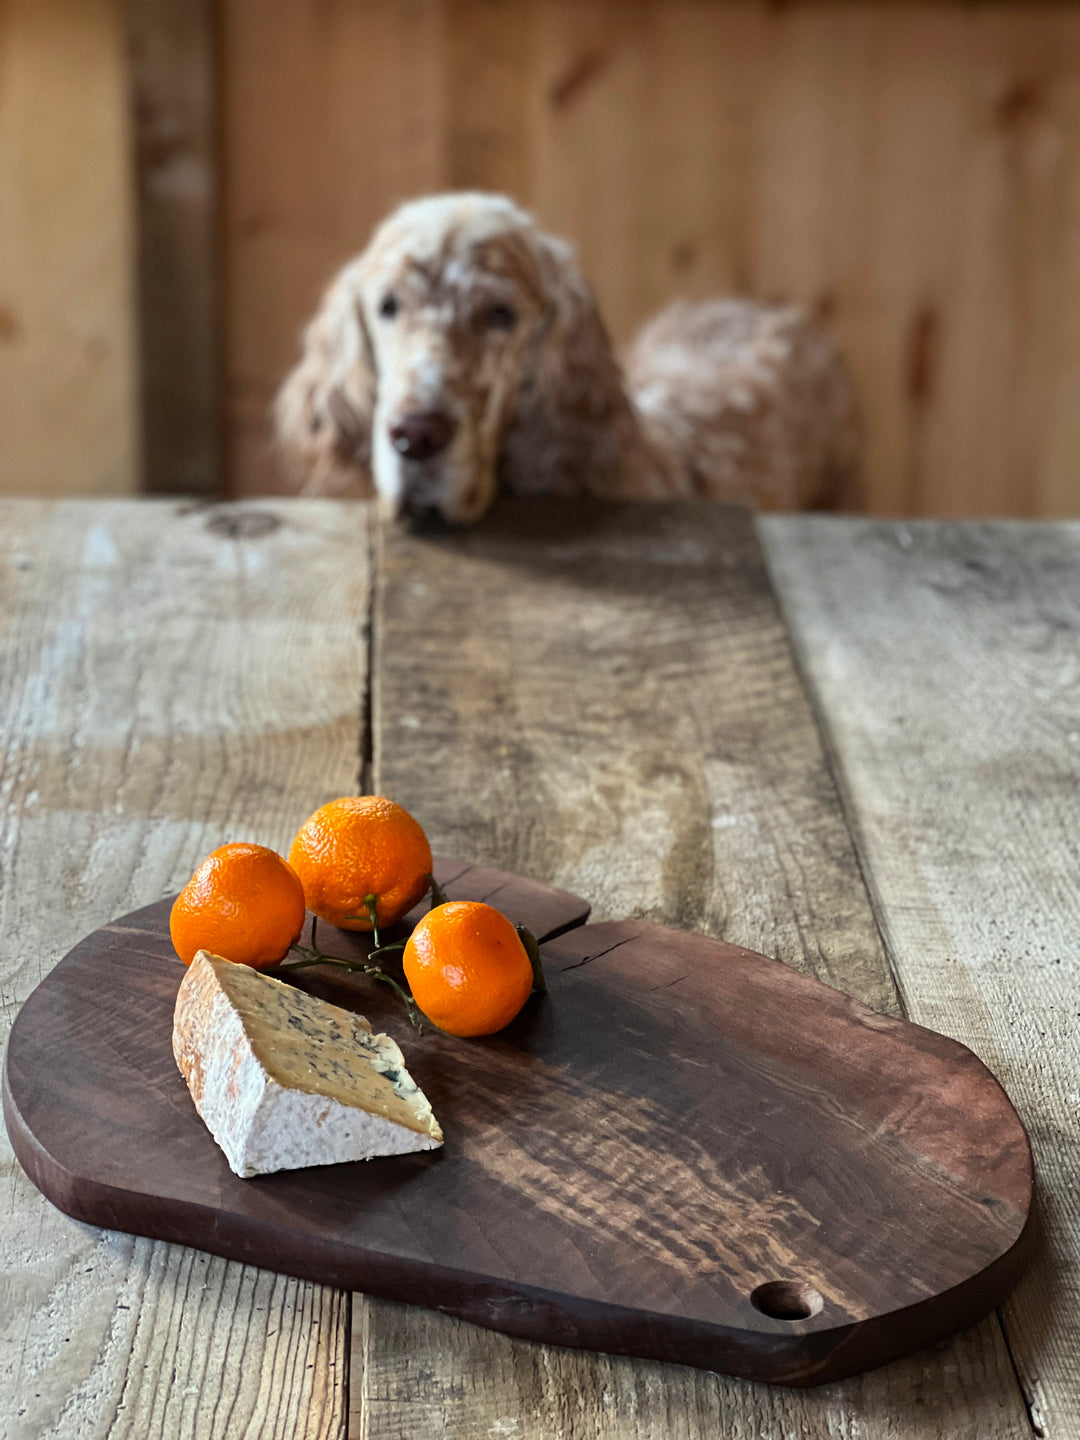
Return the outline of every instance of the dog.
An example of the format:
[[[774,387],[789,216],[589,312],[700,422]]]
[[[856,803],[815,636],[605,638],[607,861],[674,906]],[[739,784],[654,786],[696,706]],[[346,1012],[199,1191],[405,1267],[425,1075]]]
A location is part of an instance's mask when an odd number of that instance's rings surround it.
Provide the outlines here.
[[[848,371],[834,346],[796,308],[736,300],[674,304],[647,324],[633,345],[623,375],[593,297],[568,244],[543,232],[529,215],[505,196],[464,191],[405,202],[378,227],[367,248],[333,279],[304,334],[302,357],[280,388],[275,407],[276,437],[308,494],[376,494],[387,517],[434,511],[453,526],[478,522],[499,493],[658,499],[700,497],[742,501],[759,508],[804,508],[827,503],[852,483],[860,455],[858,411]]]

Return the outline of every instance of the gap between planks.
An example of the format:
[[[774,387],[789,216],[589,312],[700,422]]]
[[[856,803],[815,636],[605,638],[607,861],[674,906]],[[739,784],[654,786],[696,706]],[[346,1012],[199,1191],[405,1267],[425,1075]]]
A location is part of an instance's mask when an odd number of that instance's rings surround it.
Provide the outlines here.
[[[866,886],[752,529],[713,507],[611,510],[592,537],[523,513],[453,540],[426,540],[396,532],[383,537],[378,579],[374,732],[376,782],[428,823],[435,846],[587,892],[597,919],[636,913],[764,950],[893,1012],[898,1004]],[[721,1434],[905,1440],[1023,1440],[1031,1428],[999,1326],[991,1319],[927,1352],[821,1391],[787,1392],[688,1369],[516,1341],[427,1311],[356,1296],[349,1435],[367,1440],[423,1440],[489,1433],[538,1440],[699,1440]],[[693,818],[705,802],[724,823],[711,831]],[[754,873],[753,895],[731,877]],[[704,673],[706,695],[685,688]]]
[[[861,827],[858,807],[854,802],[829,716],[829,708],[811,671],[805,638],[797,626],[792,624],[787,602],[790,598],[773,575],[773,566],[783,570],[783,561],[778,559],[785,543],[782,522],[770,528],[767,521],[759,524],[759,536],[791,641],[793,662],[801,678],[820,738],[822,749],[852,836],[856,860],[873,913],[882,948],[896,992],[898,1011],[904,1018],[915,1019],[905,998],[903,979],[883,922],[884,903],[872,869]],[[1026,1383],[1012,1346],[1002,1311],[998,1308],[986,1323],[996,1323],[1015,1378],[1017,1389],[1024,1403],[1031,1432],[1041,1440],[1047,1436],[1045,1422],[1031,1386]]]
[[[810,688],[817,694],[823,728],[888,949],[913,1019],[968,1043],[1004,1081],[1031,1133],[1037,1168],[1039,1241],[1029,1270],[998,1316],[1033,1434],[1068,1440],[1080,1429],[1080,1375],[1075,1276],[1080,1252],[1075,1126],[1080,1070],[1074,1027],[1076,983],[1075,796],[1079,779],[1076,638],[1080,628],[1080,527],[1012,524],[921,524],[787,517],[763,522],[768,553]]]

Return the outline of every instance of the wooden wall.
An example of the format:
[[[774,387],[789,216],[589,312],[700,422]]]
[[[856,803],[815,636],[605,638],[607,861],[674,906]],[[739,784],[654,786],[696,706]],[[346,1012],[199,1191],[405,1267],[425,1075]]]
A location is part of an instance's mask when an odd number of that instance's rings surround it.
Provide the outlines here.
[[[218,446],[223,434],[226,483],[238,494],[284,487],[268,441],[268,407],[324,281],[401,197],[469,184],[511,191],[551,228],[574,239],[619,340],[672,295],[741,292],[805,302],[848,349],[863,397],[869,438],[867,485],[847,503],[881,513],[1080,515],[1080,8],[1077,4],[775,0],[189,0],[0,0],[0,491],[87,493],[180,488],[207,493],[223,483]]]
[[[132,492],[138,485],[135,346],[133,316],[133,218],[129,159],[130,125],[126,71],[125,15],[122,0],[2,0],[0,7],[0,492],[38,494]]]
[[[222,489],[221,420],[222,413],[220,280],[221,270],[218,217],[218,134],[215,0],[127,0],[130,66],[130,102],[135,122],[133,154],[137,223],[137,309],[140,364],[139,410],[142,445],[142,487],[146,492],[214,495]]]
[[[508,190],[534,209],[544,224],[573,238],[619,339],[671,296],[736,291],[801,301],[817,312],[850,353],[867,412],[870,459],[865,493],[848,501],[881,513],[1022,515],[1080,513],[1080,9],[1070,5],[935,3],[731,3],[703,0],[221,0],[228,469],[237,492],[280,488],[265,421],[274,386],[294,356],[298,331],[331,270],[362,245],[373,223],[400,198],[440,187],[473,186]]]

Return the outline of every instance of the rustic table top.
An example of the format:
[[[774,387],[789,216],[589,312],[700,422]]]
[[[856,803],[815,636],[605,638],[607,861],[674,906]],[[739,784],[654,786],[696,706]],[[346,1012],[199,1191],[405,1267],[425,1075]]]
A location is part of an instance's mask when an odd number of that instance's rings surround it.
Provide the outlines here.
[[[1070,1437],[1080,1434],[1080,1118],[1077,855],[1080,814],[1080,525],[905,523],[814,517],[751,519],[723,507],[513,508],[457,537],[383,533],[364,504],[274,500],[237,506],[23,501],[0,505],[0,868],[0,992],[4,1029],[44,973],[89,929],[179,888],[203,854],[231,837],[285,847],[299,820],[325,799],[362,788],[387,792],[422,818],[436,849],[560,884],[592,899],[595,919],[643,916],[768,952],[869,1002],[963,1040],[1002,1080],[1034,1139],[1042,1230],[1031,1270],[1002,1311],[939,1347],[844,1383],[805,1393],[762,1387],[695,1370],[523,1343],[422,1310],[333,1291],[200,1253],[77,1224],[51,1207],[24,1178],[4,1138],[0,1432],[11,1440],[41,1437],[362,1437],[389,1440],[435,1437],[763,1437]]]

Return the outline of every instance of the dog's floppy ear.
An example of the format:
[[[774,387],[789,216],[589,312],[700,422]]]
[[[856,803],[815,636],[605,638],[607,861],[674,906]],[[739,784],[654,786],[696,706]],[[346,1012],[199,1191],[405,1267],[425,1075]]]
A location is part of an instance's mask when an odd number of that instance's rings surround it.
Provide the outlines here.
[[[370,443],[377,384],[370,344],[361,310],[355,262],[341,272],[326,290],[319,308],[304,332],[302,358],[280,387],[275,404],[275,432],[308,494],[371,494]]]
[[[590,287],[580,272],[569,245],[538,233],[533,238],[545,293],[548,314],[533,344],[533,352],[523,376],[513,420],[505,438],[501,472],[504,487],[513,492],[616,495],[625,481],[625,458],[633,444],[634,422],[620,368]]]

